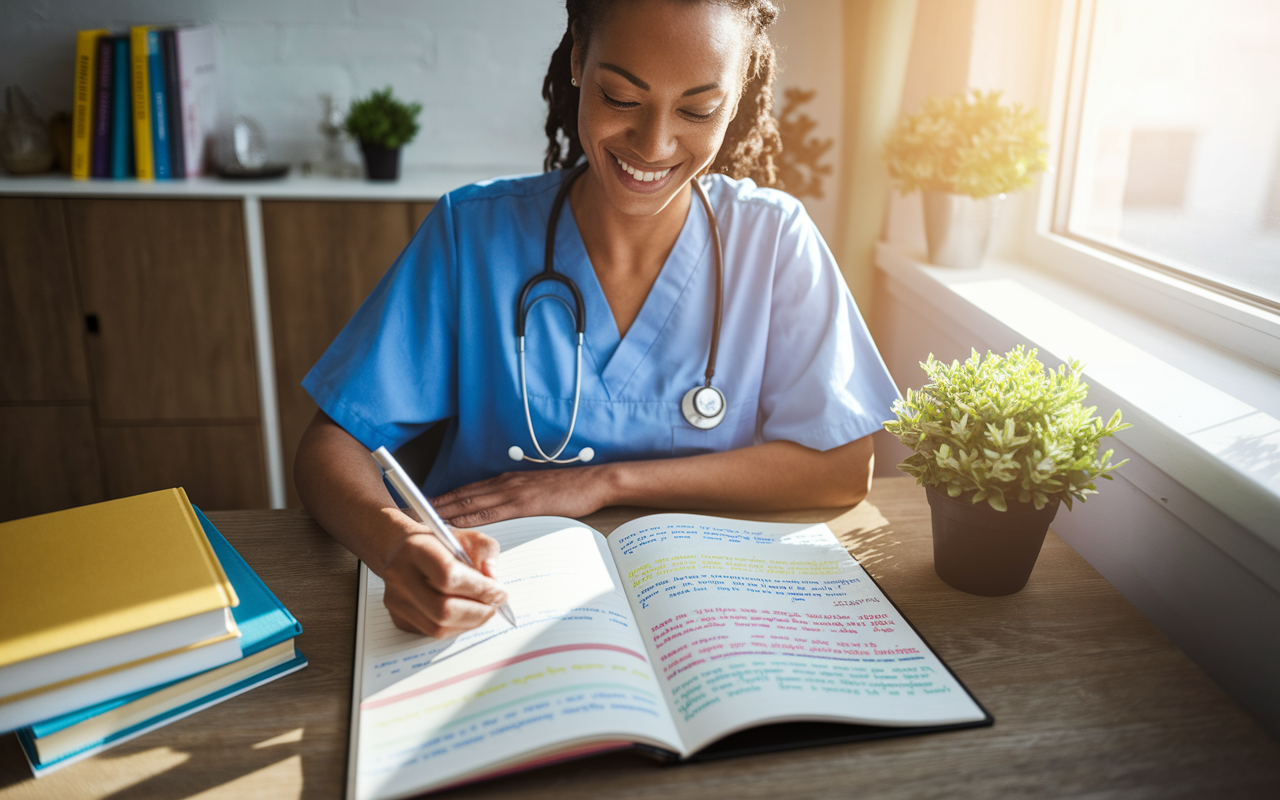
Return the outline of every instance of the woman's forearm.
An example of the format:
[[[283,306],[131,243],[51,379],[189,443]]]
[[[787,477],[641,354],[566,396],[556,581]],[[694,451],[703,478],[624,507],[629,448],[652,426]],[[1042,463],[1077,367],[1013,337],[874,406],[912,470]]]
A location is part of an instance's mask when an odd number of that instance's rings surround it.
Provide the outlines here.
[[[682,458],[601,465],[602,479],[608,487],[608,505],[633,505],[647,507],[736,510],[782,510],[807,507],[835,507],[855,504],[864,499],[870,488],[874,454],[870,435],[845,445],[823,452],[782,440],[730,451]]]
[[[300,441],[294,468],[295,483],[305,507],[323,528],[377,572],[388,562],[408,532],[397,522],[396,515],[402,516],[386,489],[375,461],[357,440],[322,413],[318,413]]]

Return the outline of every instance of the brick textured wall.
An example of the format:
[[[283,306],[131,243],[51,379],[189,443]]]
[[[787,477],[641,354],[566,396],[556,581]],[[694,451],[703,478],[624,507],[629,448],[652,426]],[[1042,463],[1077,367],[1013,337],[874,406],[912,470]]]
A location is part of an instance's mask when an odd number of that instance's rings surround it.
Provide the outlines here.
[[[539,92],[546,65],[564,30],[563,0],[8,0],[0,5],[0,85],[19,84],[33,95],[43,113],[71,109],[75,30],[99,27],[121,32],[135,24],[209,23],[219,29],[224,106],[264,124],[272,160],[295,162],[316,158],[321,150],[319,93],[328,92],[346,101],[390,84],[397,95],[423,103],[422,132],[403,154],[406,165],[492,166],[502,170],[538,170],[545,141],[542,131],[545,108]],[[840,0],[790,0],[773,34],[781,52],[780,85],[818,89],[818,96],[805,111],[820,123],[815,135],[840,138],[842,78]],[[811,214],[829,239],[834,233],[836,176],[832,176],[825,199],[806,201]],[[839,144],[827,157],[839,169]]]

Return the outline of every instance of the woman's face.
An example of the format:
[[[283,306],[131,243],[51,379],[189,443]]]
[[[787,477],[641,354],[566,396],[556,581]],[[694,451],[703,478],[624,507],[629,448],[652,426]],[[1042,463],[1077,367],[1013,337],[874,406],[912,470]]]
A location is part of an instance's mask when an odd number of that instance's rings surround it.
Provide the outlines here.
[[[697,175],[715,159],[729,123],[736,112],[745,57],[744,23],[734,10],[717,3],[676,3],[665,0],[642,0],[617,4],[592,33],[585,54],[576,44],[573,53],[574,76],[580,85],[579,136],[595,177],[613,207],[627,215],[655,216]]]

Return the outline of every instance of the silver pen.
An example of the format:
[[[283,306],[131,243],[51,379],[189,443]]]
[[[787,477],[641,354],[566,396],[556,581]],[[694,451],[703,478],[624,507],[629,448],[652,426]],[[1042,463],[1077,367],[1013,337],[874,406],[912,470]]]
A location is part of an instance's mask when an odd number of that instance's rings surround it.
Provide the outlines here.
[[[478,569],[452,532],[450,528],[438,514],[394,457],[385,447],[380,447],[371,454],[384,472],[388,480],[419,518],[459,561],[473,568]],[[504,603],[498,609],[502,616],[514,627],[516,623],[515,616],[508,603]]]

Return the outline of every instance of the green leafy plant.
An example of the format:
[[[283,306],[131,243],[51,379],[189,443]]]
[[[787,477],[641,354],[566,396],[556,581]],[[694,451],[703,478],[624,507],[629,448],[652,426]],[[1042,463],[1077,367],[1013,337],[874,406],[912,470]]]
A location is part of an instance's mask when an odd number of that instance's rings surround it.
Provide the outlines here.
[[[344,125],[346,132],[363,143],[377,145],[387,149],[396,149],[411,141],[420,129],[416,119],[422,108],[420,103],[404,103],[394,98],[390,86],[380,91],[374,91],[369,97],[352,103]]]
[[[1046,369],[1037,358],[1037,351],[1018,347],[1004,356],[988,353],[984,359],[974,350],[967,361],[945,364],[930,357],[922,364],[930,383],[894,402],[895,419],[884,426],[914,453],[898,466],[923,484],[976,504],[986,501],[994,510],[1005,511],[1011,502],[1032,503],[1039,510],[1057,496],[1071,509],[1072,498],[1082,501],[1095,492],[1097,478],[1111,479],[1110,473],[1126,461],[1111,465],[1112,449],[1098,457],[1099,440],[1127,427],[1117,409],[1108,422],[1093,416],[1096,408],[1082,406],[1089,387],[1081,381],[1081,364],[1076,360],[1055,370]]]
[[[933,96],[926,100],[920,113],[903,116],[887,138],[884,151],[889,171],[901,193],[907,194],[918,189],[947,192],[980,198],[1017,190],[1031,185],[1033,175],[1047,168],[1047,143],[1044,137],[1044,126],[1034,109],[1025,109],[1018,103],[1002,106],[999,91],[983,92],[975,90],[947,97]]]

